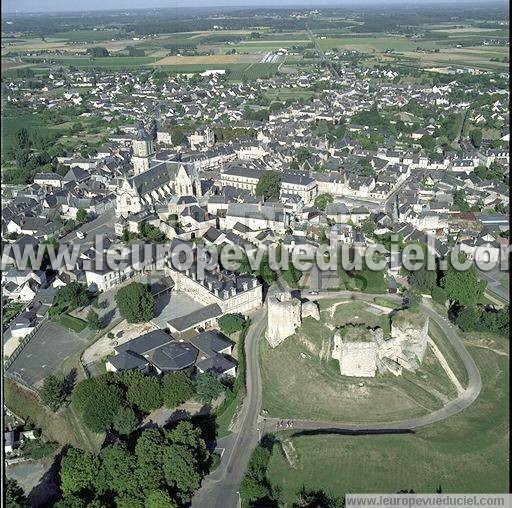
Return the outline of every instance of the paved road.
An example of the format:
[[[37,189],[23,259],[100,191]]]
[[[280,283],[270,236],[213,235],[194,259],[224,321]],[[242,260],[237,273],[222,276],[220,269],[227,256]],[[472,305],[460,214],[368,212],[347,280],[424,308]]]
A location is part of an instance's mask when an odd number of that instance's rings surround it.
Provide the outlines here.
[[[79,227],[59,240],[62,243],[68,243],[86,245],[92,246],[94,243],[94,236],[102,234],[106,235],[114,233],[115,213],[114,209],[108,210],[91,221]],[[85,239],[77,239],[76,232],[80,230],[86,234]]]
[[[501,281],[508,280],[509,276],[508,272],[499,270],[499,266],[494,269],[490,271],[482,271],[477,268],[477,272],[479,277],[487,282],[487,291],[495,294],[503,299],[508,303],[510,298],[509,293],[509,288],[501,284]]]
[[[235,507],[239,505],[238,489],[253,451],[260,439],[257,423],[261,408],[262,390],[259,366],[258,344],[266,325],[267,312],[265,307],[255,316],[245,339],[245,353],[247,361],[246,374],[246,382],[247,394],[244,400],[238,421],[238,431],[219,441],[216,446],[224,450],[221,463],[216,471],[204,480],[201,489],[197,492],[192,501],[192,507],[225,508]]]
[[[262,392],[259,365],[258,344],[266,325],[266,307],[254,320],[248,332],[245,343],[247,378],[247,395],[244,401],[239,420],[239,427],[237,432],[219,441],[218,448],[224,448],[221,464],[215,472],[204,480],[201,488],[192,499],[192,506],[199,508],[234,508],[239,506],[238,488],[253,450],[264,433],[290,429],[286,427],[277,427],[278,419],[260,418]],[[396,432],[409,430],[441,421],[460,412],[466,408],[478,397],[482,386],[480,374],[474,361],[459,338],[454,326],[427,305],[421,305],[421,310],[439,325],[445,332],[448,339],[463,362],[468,374],[468,386],[463,394],[456,399],[451,401],[441,409],[424,416],[400,421],[377,423],[339,424],[341,423],[303,420],[292,420],[292,429],[311,431],[320,430],[346,431],[362,433],[368,432]],[[307,298],[313,300],[346,297],[362,300],[371,300],[376,295],[340,291],[326,293],[315,296],[304,294]],[[386,297],[400,301],[400,297],[387,295]]]
[[[308,34],[316,50],[319,55],[321,60],[325,62],[329,68],[332,76],[337,79],[341,79],[339,74],[330,61],[326,58],[325,54],[321,48],[315,36],[311,30],[308,27],[307,30]]]

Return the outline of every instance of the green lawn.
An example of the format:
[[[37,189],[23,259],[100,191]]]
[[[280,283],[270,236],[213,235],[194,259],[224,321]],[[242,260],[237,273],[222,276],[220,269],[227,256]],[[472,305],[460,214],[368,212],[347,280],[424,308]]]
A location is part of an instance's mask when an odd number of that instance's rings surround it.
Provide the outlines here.
[[[508,355],[498,354],[484,347],[469,346],[469,351],[479,366],[483,381],[483,391],[473,405],[463,412],[443,422],[417,430],[414,434],[400,435],[377,435],[357,436],[325,435],[292,437],[292,441],[299,458],[296,468],[291,468],[277,446],[271,458],[267,474],[273,483],[281,489],[283,501],[289,506],[303,485],[308,489],[323,489],[335,495],[341,496],[348,492],[396,492],[402,489],[413,489],[417,492],[434,493],[439,486],[446,492],[462,493],[475,492],[508,492],[508,432],[509,426]],[[486,343],[500,350],[508,350],[508,340],[488,337]]]
[[[59,323],[63,326],[77,333],[79,333],[84,330],[87,326],[86,321],[75,317],[68,314],[62,314],[59,319]]]

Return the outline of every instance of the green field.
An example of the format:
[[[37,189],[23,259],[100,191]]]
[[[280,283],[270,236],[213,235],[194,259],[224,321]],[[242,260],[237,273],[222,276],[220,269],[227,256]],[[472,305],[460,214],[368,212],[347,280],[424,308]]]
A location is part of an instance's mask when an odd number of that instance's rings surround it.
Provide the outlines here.
[[[456,389],[440,365],[432,350],[428,347],[422,365],[415,374],[404,370],[402,376],[395,377],[391,374],[380,374],[373,378],[358,378],[341,376],[338,361],[331,359],[333,330],[325,325],[338,326],[350,323],[381,327],[386,335],[390,328],[389,320],[386,314],[376,314],[370,311],[366,303],[357,301],[323,300],[320,304],[322,324],[310,318],[306,318],[297,333],[272,350],[265,339],[261,341],[260,351],[263,392],[262,407],[270,416],[284,418],[300,418],[346,422],[377,421],[391,421],[408,417],[421,415],[439,408],[456,396]],[[453,354],[442,338],[435,341],[450,363]],[[458,374],[456,358],[453,370]],[[464,384],[464,378],[459,380]]]
[[[2,116],[1,120],[2,122],[2,142],[3,146],[2,150],[8,151],[14,144],[16,142],[15,137],[18,130],[24,127],[30,130],[36,130],[40,133],[45,132],[50,132],[48,127],[42,125],[40,120],[37,114],[24,114],[16,116]]]
[[[63,39],[72,42],[82,42],[87,43],[99,41],[107,41],[118,36],[121,32],[117,30],[81,30],[77,31],[65,31],[56,33],[52,35],[52,39]]]
[[[281,491],[281,499],[289,506],[303,485],[309,490],[322,489],[334,495],[341,496],[348,492],[396,492],[403,489],[412,489],[416,492],[434,493],[440,485],[445,493],[508,492],[508,433],[509,427],[508,340],[488,337],[480,340],[480,346],[469,346],[469,350],[479,367],[483,381],[483,390],[475,403],[463,412],[441,423],[419,429],[414,434],[400,435],[365,435],[357,436],[325,435],[292,437],[292,442],[298,456],[298,463],[291,467],[276,445],[266,474]]]
[[[68,314],[62,314],[59,319],[59,323],[63,326],[77,333],[79,333],[87,327],[87,323],[83,320],[75,317]]]
[[[139,57],[100,57],[92,59],[85,57],[53,57],[52,55],[51,61],[55,61],[57,65],[70,66],[81,68],[97,68],[117,70],[132,69],[142,67],[155,62],[158,58],[149,56]],[[39,58],[24,58],[23,61],[31,63],[48,63],[48,59]]]

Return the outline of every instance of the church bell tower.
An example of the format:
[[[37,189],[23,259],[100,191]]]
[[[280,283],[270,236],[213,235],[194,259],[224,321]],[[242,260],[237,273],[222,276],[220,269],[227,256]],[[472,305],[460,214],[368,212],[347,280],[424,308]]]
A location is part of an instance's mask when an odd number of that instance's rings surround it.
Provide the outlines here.
[[[132,163],[134,168],[134,172],[136,175],[148,170],[150,166],[150,158],[155,153],[153,141],[151,134],[146,132],[142,123],[143,122],[139,122],[137,128],[137,132],[132,144],[133,153],[132,158]]]

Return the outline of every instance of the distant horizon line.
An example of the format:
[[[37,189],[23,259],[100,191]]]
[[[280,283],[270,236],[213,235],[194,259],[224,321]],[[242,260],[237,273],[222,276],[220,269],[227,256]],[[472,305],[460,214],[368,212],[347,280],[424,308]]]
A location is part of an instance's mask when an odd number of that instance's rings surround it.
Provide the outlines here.
[[[208,9],[209,11],[238,10],[249,10],[265,8],[271,10],[278,10],[299,8],[303,9],[308,8],[315,10],[326,8],[345,8],[384,7],[398,6],[406,8],[424,7],[430,5],[436,5],[443,4],[447,6],[478,5],[485,3],[489,5],[496,4],[502,4],[505,8],[510,4],[505,0],[414,0],[343,0],[343,5],[340,5],[340,0],[324,0],[320,3],[312,3],[314,0],[294,0],[293,4],[269,5],[265,3],[257,3],[251,6],[243,3],[237,4],[215,5],[201,4],[190,6],[186,5],[125,7],[107,8],[44,10],[31,11],[27,10],[9,10],[2,0],[3,17],[7,15],[76,14],[87,14],[97,12],[121,12],[180,9],[181,10]]]

